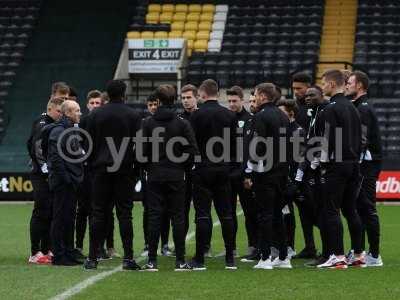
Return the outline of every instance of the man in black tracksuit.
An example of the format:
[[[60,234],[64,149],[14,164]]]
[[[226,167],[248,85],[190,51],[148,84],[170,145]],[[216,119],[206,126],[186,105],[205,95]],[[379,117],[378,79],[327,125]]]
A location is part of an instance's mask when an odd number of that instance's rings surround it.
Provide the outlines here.
[[[49,171],[49,186],[54,196],[53,203],[53,212],[51,228],[51,237],[54,256],[52,261],[53,265],[60,265],[71,266],[83,263],[75,258],[74,249],[74,238],[76,207],[76,193],[79,185],[83,179],[83,151],[77,137],[78,133],[72,129],[79,123],[81,113],[79,105],[76,101],[67,100],[61,105],[62,118],[57,122],[47,125],[43,130],[43,136],[42,149],[47,149],[46,157]]]
[[[380,130],[376,115],[372,107],[368,102],[368,98],[367,93],[369,82],[368,76],[364,72],[357,71],[351,74],[346,86],[346,95],[352,98],[352,102],[357,108],[360,114],[362,124],[363,140],[363,146],[361,156],[361,169],[362,183],[359,196],[357,200],[357,208],[363,224],[363,228],[367,234],[370,248],[365,260],[367,266],[382,266],[383,264],[379,251],[380,233],[380,226],[379,217],[376,208],[376,182],[379,176],[381,170],[382,156],[382,150]],[[365,250],[365,233],[363,233],[362,244],[362,249]]]
[[[93,150],[89,158],[89,165],[93,173],[92,212],[90,236],[89,257],[85,264],[86,269],[97,269],[97,251],[105,237],[107,219],[115,204],[124,252],[123,263],[123,270],[139,270],[140,268],[133,258],[132,196],[134,191],[134,187],[139,170],[134,157],[134,150],[135,144],[133,140],[140,127],[141,119],[138,114],[124,103],[125,99],[126,86],[124,82],[115,79],[107,84],[107,93],[110,98],[110,102],[96,109],[89,115],[87,129],[93,141]]]
[[[196,214],[196,254],[191,264],[194,270],[205,270],[204,259],[204,255],[209,238],[211,233],[212,227],[210,223],[211,213],[211,203],[213,202],[221,223],[222,233],[225,245],[226,256],[225,259],[225,269],[236,269],[233,253],[234,243],[234,230],[232,216],[232,210],[230,198],[231,189],[230,182],[226,180],[229,176],[230,165],[232,150],[235,146],[235,136],[236,124],[234,114],[219,104],[217,99],[218,95],[218,87],[215,81],[211,80],[207,80],[202,83],[199,89],[200,98],[205,102],[197,111],[193,112],[191,119],[191,123],[195,133],[197,142],[199,148],[201,161],[195,160],[195,167],[193,171],[193,198]]]
[[[356,209],[356,201],[359,190],[359,162],[361,151],[361,121],[357,110],[343,94],[344,86],[344,75],[338,70],[327,70],[323,76],[323,90],[325,95],[331,97],[330,104],[325,107],[320,119],[323,129],[319,136],[323,137],[324,143],[321,154],[321,174],[322,194],[324,198],[324,205],[323,212],[325,221],[323,227],[328,237],[328,247],[331,257],[323,264],[318,265],[319,268],[347,268],[347,262],[344,255],[343,234],[343,227],[340,215],[341,210],[349,225],[351,239],[356,259],[351,264],[357,266],[362,265],[361,254],[361,238],[362,228],[361,221]]]
[[[264,83],[257,86],[255,90],[256,103],[258,110],[253,119],[253,138],[250,144],[250,149],[249,160],[247,164],[245,184],[246,189],[253,185],[256,200],[258,215],[258,223],[260,232],[259,247],[261,254],[261,259],[254,268],[259,269],[286,268],[291,268],[290,260],[287,256],[287,250],[286,237],[283,220],[282,210],[284,206],[284,191],[286,188],[288,172],[287,155],[287,144],[283,149],[279,139],[283,138],[283,141],[288,142],[287,130],[289,125],[289,121],[287,117],[273,102],[275,91],[275,85],[268,83]],[[279,255],[276,259],[272,260],[270,256],[271,252],[272,240],[276,234],[279,251]],[[284,156],[280,156],[283,152]]]
[[[27,143],[28,150],[31,160],[31,180],[33,187],[33,192],[34,206],[30,223],[31,249],[31,257],[29,260],[30,263],[50,263],[49,253],[51,249],[50,238],[50,232],[52,208],[52,199],[48,182],[48,171],[46,159],[43,156],[43,152],[41,147],[42,139],[42,130],[45,126],[54,122],[61,118],[61,105],[64,99],[54,98],[48,102],[47,108],[47,112],[42,114],[38,119],[34,121],[29,139]]]
[[[176,93],[175,88],[170,85],[162,85],[157,88],[155,94],[160,104],[154,115],[143,120],[142,125],[144,139],[149,137],[150,141],[145,143],[143,153],[148,160],[145,166],[147,173],[147,193],[149,248],[148,262],[142,269],[146,271],[158,271],[157,262],[157,247],[160,236],[162,216],[166,214],[171,217],[176,256],[176,271],[183,271],[192,269],[185,262],[185,220],[184,216],[185,186],[184,177],[186,168],[193,164],[194,158],[198,151],[193,131],[189,122],[177,116],[174,104]],[[156,137],[161,137],[160,144],[156,141]],[[173,142],[178,138],[185,142]],[[158,147],[154,147],[156,142]]]
[[[244,133],[243,131],[246,123],[251,117],[250,113],[247,112],[243,105],[244,97],[242,88],[238,86],[234,86],[227,90],[228,109],[235,113],[237,130],[236,134],[238,150],[236,154],[235,160],[231,165],[230,177],[232,192],[231,198],[232,204],[232,216],[234,224],[234,246],[235,256],[237,256],[236,249],[236,236],[238,228],[238,221],[236,213],[237,201],[238,196],[242,207],[245,218],[245,223],[248,240],[248,251],[247,256],[253,255],[257,248],[256,226],[255,224],[254,213],[255,209],[251,191],[244,188],[243,183],[242,165],[243,159],[243,139]]]
[[[326,261],[329,257],[329,252],[327,248],[327,237],[321,226],[323,222],[322,207],[323,209],[323,200],[321,196],[320,167],[319,163],[320,155],[320,151],[313,152],[315,149],[321,147],[319,141],[314,139],[318,132],[322,132],[323,128],[317,126],[321,126],[319,119],[324,109],[330,102],[324,99],[322,89],[317,86],[311,86],[306,93],[306,103],[310,108],[311,116],[309,128],[306,134],[307,147],[305,151],[305,160],[299,166],[296,176],[295,181],[300,191],[296,203],[298,207],[306,246],[295,258],[306,258],[314,257],[316,258],[306,263],[307,266],[316,266]],[[313,226],[317,226],[320,230],[322,245],[322,256],[316,257],[316,251],[313,232]]]

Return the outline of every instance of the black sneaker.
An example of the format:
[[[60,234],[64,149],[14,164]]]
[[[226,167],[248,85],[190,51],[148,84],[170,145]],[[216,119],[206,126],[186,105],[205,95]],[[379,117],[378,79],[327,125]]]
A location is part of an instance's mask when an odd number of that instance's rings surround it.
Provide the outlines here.
[[[203,264],[205,263],[200,263],[195,260],[194,258],[189,264],[188,264],[190,268],[194,271],[205,271],[207,269],[205,265]]]
[[[54,260],[52,261],[52,265],[57,266],[75,266],[79,265],[78,263],[72,260],[65,258],[58,260]]]
[[[174,272],[175,271],[180,272],[188,271],[192,271],[192,268],[190,264],[183,262],[177,262],[175,268]]]
[[[240,261],[243,262],[248,263],[257,262],[261,259],[260,255],[258,251],[254,251],[252,254],[248,255],[242,257]]]
[[[122,268],[124,270],[141,270],[141,267],[137,264],[135,260],[124,259],[123,261]]]
[[[300,253],[292,257],[294,259],[314,259],[318,256],[317,255],[316,249],[312,249],[304,248]]]
[[[158,272],[157,263],[153,262],[150,262],[150,261],[142,267],[140,271],[154,272]]]
[[[113,258],[109,256],[105,248],[101,247],[103,248],[100,248],[98,258],[99,261],[108,260],[112,259]]]
[[[327,261],[327,258],[323,257],[324,256],[320,256],[312,260],[305,263],[304,265],[307,267],[315,267],[321,264],[322,264]]]
[[[94,260],[86,259],[83,266],[85,270],[90,270],[97,269],[97,264],[98,264],[97,260]]]

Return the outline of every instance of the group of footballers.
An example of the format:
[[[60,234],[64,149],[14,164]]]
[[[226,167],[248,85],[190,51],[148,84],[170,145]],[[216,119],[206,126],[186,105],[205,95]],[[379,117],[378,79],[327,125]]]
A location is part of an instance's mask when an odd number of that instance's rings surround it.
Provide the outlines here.
[[[161,236],[161,254],[176,257],[175,271],[206,271],[205,257],[212,257],[211,246],[213,223],[211,216],[212,204],[219,218],[225,247],[225,269],[237,270],[236,260],[254,264],[254,269],[292,268],[291,259],[310,259],[304,264],[319,268],[378,267],[383,265],[380,253],[380,225],[376,207],[376,181],[381,170],[382,150],[378,122],[372,106],[368,101],[368,75],[359,71],[329,70],[324,73],[321,86],[313,85],[311,77],[305,73],[296,73],[291,80],[294,99],[282,99],[280,89],[272,83],[262,83],[256,86],[246,102],[244,90],[237,85],[228,89],[222,106],[217,83],[209,78],[198,87],[189,84],[182,87],[179,95],[183,110],[177,110],[175,86],[161,84],[148,98],[146,111],[138,113],[125,104],[126,84],[117,80],[110,81],[104,93],[96,90],[89,93],[87,99],[88,114],[82,117],[75,93],[64,83],[55,83],[45,113],[34,122],[28,144],[31,161],[35,203],[30,224],[32,252],[29,263],[71,266],[82,264],[86,270],[96,269],[100,260],[119,256],[114,249],[114,207],[118,220],[124,253],[122,267],[126,270],[158,271],[157,250]],[[143,225],[145,244],[143,255],[149,257],[144,265],[139,267],[133,256],[132,197],[135,190],[143,193]],[[240,257],[235,243],[238,228],[237,207],[238,199],[244,215],[248,246],[247,254]],[[188,233],[192,203],[195,211],[195,255],[186,262],[185,240]],[[295,222],[294,204],[298,208],[305,246],[298,254],[295,250]],[[349,252],[344,251],[342,215],[346,218],[351,240]],[[83,241],[89,221],[89,256],[83,256]],[[319,229],[322,248],[318,253],[314,239],[314,227]],[[171,223],[174,249],[167,247]],[[369,249],[365,248],[365,235],[368,239]],[[139,132],[143,142],[138,141]]]

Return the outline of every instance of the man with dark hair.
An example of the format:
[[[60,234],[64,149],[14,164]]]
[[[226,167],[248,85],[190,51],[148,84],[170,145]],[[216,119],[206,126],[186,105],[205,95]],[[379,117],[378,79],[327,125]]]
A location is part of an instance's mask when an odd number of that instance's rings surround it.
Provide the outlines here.
[[[141,170],[141,180],[143,195],[143,225],[145,245],[141,256],[148,256],[148,209],[146,201],[147,191],[147,175],[145,170]],[[170,218],[167,213],[164,213],[161,225],[161,252],[163,256],[170,256],[173,254],[171,250],[168,245],[170,228]],[[155,91],[148,96],[146,101],[148,113],[144,113],[144,119],[154,115],[160,104],[160,102],[157,96]]]
[[[214,80],[208,79],[203,82],[199,89],[199,93],[200,97],[204,103],[199,109],[192,114],[191,121],[199,148],[201,161],[196,163],[193,172],[193,198],[196,214],[196,253],[191,263],[193,270],[205,270],[204,259],[207,244],[210,240],[210,235],[212,228],[210,221],[211,215],[211,203],[213,202],[221,223],[222,233],[225,245],[226,256],[225,259],[225,268],[232,270],[237,269],[234,259],[233,251],[234,249],[234,230],[232,216],[232,209],[230,201],[230,182],[225,179],[229,177],[230,162],[233,158],[224,159],[224,153],[228,153],[221,143],[212,143],[217,137],[223,140],[228,131],[229,150],[235,149],[235,134],[236,124],[234,114],[227,109],[221,106],[218,102],[218,85]]]
[[[311,86],[312,82],[312,78],[308,74],[304,72],[300,72],[293,75],[292,80],[292,88],[295,99],[299,109],[296,115],[296,121],[304,130],[308,130],[309,121],[308,110],[305,101],[305,94],[307,89]]]
[[[254,91],[252,91],[249,98],[249,109],[251,114],[255,114],[257,111],[255,101]]]
[[[159,105],[159,103],[157,98],[155,94],[156,93],[152,93],[147,97],[146,102],[148,113],[146,116],[148,116],[153,115],[156,111]]]
[[[88,220],[90,215],[91,207],[92,174],[91,173],[87,161],[84,164],[84,179],[80,187],[80,191],[78,195],[76,223],[76,255],[83,259],[85,258],[82,252],[83,248],[83,243]],[[104,260],[120,256],[115,252],[114,245],[114,217],[112,211],[109,217],[110,222],[107,226],[108,230],[107,229],[106,239],[100,248],[98,254],[98,260]],[[87,129],[87,123],[88,117],[93,110],[103,105],[103,102],[101,97],[102,93],[98,90],[91,90],[87,96],[87,109],[90,112],[81,118],[80,127],[85,130]],[[85,142],[83,146],[85,151],[88,151],[88,146],[85,139]],[[102,246],[106,243],[107,250]]]
[[[328,238],[328,250],[331,255],[325,263],[318,265],[318,268],[335,268],[342,269],[348,266],[344,253],[343,236],[343,227],[340,214],[342,212],[349,225],[351,241],[355,258],[351,266],[365,266],[361,256],[362,252],[361,245],[362,227],[361,221],[356,209],[356,202],[359,190],[359,161],[361,153],[361,121],[357,109],[343,95],[345,82],[343,73],[339,70],[328,70],[323,75],[322,80],[324,95],[330,97],[330,104],[326,106],[321,116],[322,131],[318,135],[324,139],[325,146],[323,146],[320,160],[321,164],[321,180],[324,205],[323,212],[325,221],[323,227]]]
[[[176,93],[174,87],[170,85],[160,85],[157,89],[155,93],[160,105],[152,116],[143,120],[142,126],[143,130],[143,136],[150,139],[150,142],[146,143],[143,152],[144,156],[149,160],[145,167],[148,175],[147,180],[148,231],[149,249],[148,262],[143,268],[144,271],[158,271],[157,260],[157,247],[160,236],[161,228],[161,220],[164,215],[169,215],[172,221],[173,235],[176,254],[176,262],[175,271],[187,271],[191,269],[189,265],[185,263],[185,222],[184,217],[185,185],[184,180],[185,168],[193,164],[194,158],[198,151],[193,131],[188,121],[176,115],[176,110],[173,105],[176,97]],[[163,138],[158,148],[158,151],[154,149],[152,138],[156,137],[155,134],[160,134]],[[184,139],[184,143],[172,142],[178,138]],[[183,161],[179,160],[186,156]],[[172,148],[168,147],[171,143]]]
[[[247,189],[253,187],[255,194],[258,216],[258,227],[260,232],[259,239],[259,247],[261,254],[261,258],[258,263],[254,268],[259,269],[288,268],[292,268],[287,251],[287,246],[283,220],[282,210],[284,206],[284,192],[287,183],[288,169],[288,164],[282,161],[280,153],[288,148],[281,149],[280,137],[287,139],[287,132],[289,121],[287,117],[273,102],[276,96],[275,87],[272,83],[261,83],[255,89],[255,94],[257,107],[258,111],[253,118],[253,138],[250,144],[250,153],[245,172],[245,177],[244,184]],[[279,255],[274,260],[271,256],[272,239],[276,236],[279,250]]]
[[[47,150],[45,156],[47,159],[49,174],[49,186],[54,196],[52,205],[53,211],[51,229],[51,239],[54,256],[52,260],[53,265],[75,266],[73,265],[84,263],[75,257],[74,250],[74,226],[76,210],[76,195],[78,187],[83,179],[83,167],[81,162],[79,162],[83,155],[83,150],[73,131],[69,131],[75,124],[79,124],[81,114],[79,105],[76,101],[66,100],[61,106],[62,117],[56,122],[48,125],[42,130],[45,132],[44,136],[48,137],[46,142]]]
[[[347,82],[346,89],[346,94],[357,108],[360,114],[362,126],[363,140],[364,141],[361,156],[361,165],[360,169],[362,178],[362,183],[360,193],[357,200],[357,208],[360,215],[364,230],[367,234],[370,248],[365,260],[367,266],[383,266],[383,262],[379,252],[380,234],[380,223],[378,214],[376,208],[376,182],[379,176],[381,170],[382,158],[382,146],[379,126],[377,118],[372,106],[368,102],[368,98],[367,93],[369,85],[369,79],[367,75],[360,71],[355,71],[350,76]],[[365,248],[365,234],[363,231],[362,246],[363,251]],[[349,258],[351,262],[354,258],[351,254]]]
[[[257,241],[256,218],[255,213],[256,211],[252,197],[252,192],[248,190],[244,189],[243,182],[242,166],[243,156],[242,158],[243,150],[243,140],[245,123],[252,117],[245,109],[243,104],[244,100],[244,96],[242,88],[238,86],[234,86],[227,90],[228,109],[234,113],[235,113],[237,126],[236,130],[236,138],[239,144],[237,150],[240,150],[236,154],[236,159],[232,162],[231,167],[230,178],[232,190],[231,198],[232,210],[232,216],[234,224],[234,255],[238,257],[236,246],[236,238],[238,227],[238,222],[236,213],[237,205],[237,198],[239,198],[245,217],[245,223],[248,240],[248,252],[246,256],[253,256],[257,250]]]
[[[34,206],[30,223],[31,251],[31,255],[29,259],[29,263],[38,264],[50,264],[52,257],[50,239],[50,232],[52,209],[52,199],[48,182],[48,169],[46,159],[43,155],[43,151],[41,146],[42,140],[42,129],[49,124],[53,123],[61,118],[61,106],[64,100],[59,98],[52,98],[47,105],[47,111],[44,113],[33,123],[31,133],[27,143],[28,152],[31,159],[30,163],[31,169],[31,174],[30,176],[33,188],[33,194]]]
[[[134,149],[136,145],[133,140],[140,127],[140,117],[136,112],[125,104],[126,85],[123,81],[113,80],[107,84],[107,91],[111,102],[92,111],[88,118],[87,130],[93,141],[93,150],[89,160],[89,166],[93,173],[92,215],[91,222],[89,256],[85,263],[85,269],[97,269],[97,251],[104,239],[110,213],[115,205],[119,224],[124,253],[122,268],[126,270],[139,270],[140,268],[133,258],[132,197],[135,180],[139,171],[135,160]]]

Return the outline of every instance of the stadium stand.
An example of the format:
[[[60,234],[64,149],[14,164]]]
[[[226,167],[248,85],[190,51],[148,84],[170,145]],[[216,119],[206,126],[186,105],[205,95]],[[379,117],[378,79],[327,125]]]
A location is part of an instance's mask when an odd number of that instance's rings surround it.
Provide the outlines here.
[[[132,13],[131,9],[137,5],[136,1],[118,0],[113,1],[89,2],[74,0],[68,1],[68,6],[64,2],[47,0],[42,2],[39,21],[12,86],[9,88],[5,108],[10,116],[10,122],[1,145],[0,158],[1,171],[26,171],[28,167],[28,160],[26,148],[26,143],[33,120],[44,110],[49,97],[51,84],[56,81],[65,81],[77,90],[81,101],[85,102],[85,96],[88,91],[95,88],[102,89],[108,80],[113,77],[129,23],[129,17]],[[16,4],[20,1],[11,1]],[[21,1],[27,3],[31,1]]]
[[[319,57],[319,61],[317,75],[317,81],[321,78],[325,70],[332,68],[344,69],[350,68],[353,61],[353,57],[355,34],[357,15],[357,0],[344,0],[340,1],[332,0],[326,0],[322,34],[321,39],[321,45]],[[346,62],[344,63],[333,63],[331,62]]]
[[[371,83],[370,94],[374,97],[400,97],[400,72],[398,67],[400,63],[400,21],[399,17],[400,11],[400,3],[396,1],[379,1],[359,0],[358,15],[354,63],[357,68],[365,70],[370,75]]]
[[[25,50],[37,21],[38,14],[41,2],[32,0],[28,1],[18,1],[0,0],[0,143],[5,131],[9,117],[6,113],[5,106],[10,90],[13,85],[22,60],[23,60]]]

